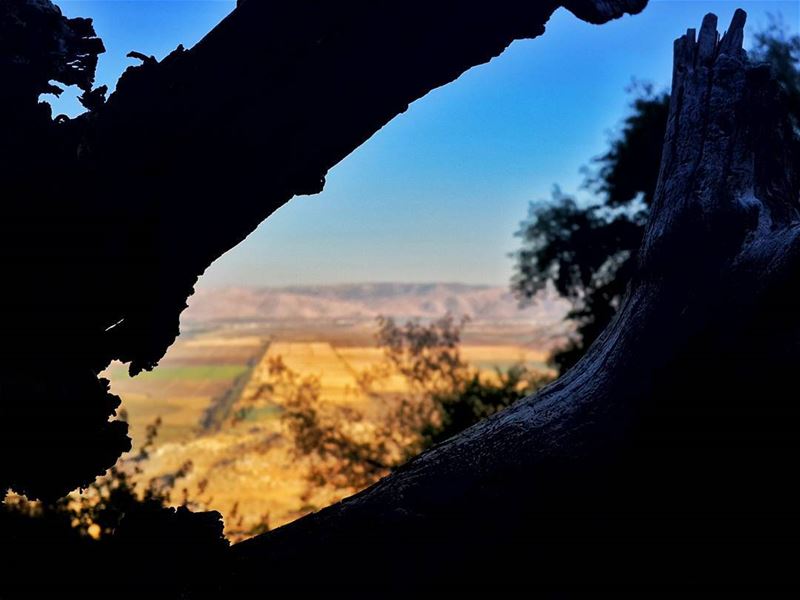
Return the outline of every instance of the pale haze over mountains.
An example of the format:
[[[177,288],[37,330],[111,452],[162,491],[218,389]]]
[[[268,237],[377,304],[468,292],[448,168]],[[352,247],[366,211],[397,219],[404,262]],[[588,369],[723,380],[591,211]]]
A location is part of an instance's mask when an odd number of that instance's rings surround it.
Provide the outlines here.
[[[183,322],[256,321],[352,321],[373,320],[380,315],[403,319],[417,318],[426,319],[437,318],[449,313],[458,316],[465,315],[476,321],[501,322],[519,321],[543,326],[554,325],[562,320],[569,305],[554,293],[543,293],[533,304],[521,309],[516,299],[503,287],[498,287],[449,283],[364,283],[273,288],[233,286],[200,289],[189,301],[189,306],[182,316]]]

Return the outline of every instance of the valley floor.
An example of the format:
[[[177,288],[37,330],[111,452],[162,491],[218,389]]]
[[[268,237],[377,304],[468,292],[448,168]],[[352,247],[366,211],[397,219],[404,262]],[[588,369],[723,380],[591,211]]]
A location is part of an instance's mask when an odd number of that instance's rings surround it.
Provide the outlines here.
[[[349,406],[368,417],[379,409],[359,385],[359,375],[381,364],[383,353],[370,338],[371,325],[317,327],[246,325],[236,324],[189,333],[178,339],[157,369],[134,378],[127,377],[122,365],[115,365],[107,372],[114,393],[121,395],[136,447],[143,443],[147,427],[160,417],[161,424],[155,445],[138,478],[143,484],[154,478],[167,478],[191,461],[189,473],[175,482],[172,501],[177,504],[188,498],[197,508],[218,510],[224,515],[228,537],[239,539],[288,522],[338,500],[356,490],[309,485],[307,459],[295,453],[281,420],[282,400],[270,390],[270,363],[279,357],[290,370],[302,377],[313,376],[320,380],[320,402],[333,406]],[[533,368],[546,369],[544,362],[553,341],[529,334],[534,343],[524,345],[520,328],[482,323],[473,328],[473,337],[467,336],[461,348],[462,357],[487,374],[519,362]],[[407,383],[398,373],[382,379],[376,389],[380,394],[402,394]]]

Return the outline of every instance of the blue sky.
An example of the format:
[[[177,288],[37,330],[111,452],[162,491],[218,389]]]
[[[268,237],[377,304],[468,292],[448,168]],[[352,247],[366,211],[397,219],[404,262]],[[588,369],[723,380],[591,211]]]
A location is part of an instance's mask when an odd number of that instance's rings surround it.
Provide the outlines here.
[[[630,97],[625,91],[634,77],[665,88],[671,77],[672,41],[688,27],[698,27],[705,12],[717,12],[723,28],[737,6],[749,11],[749,31],[766,25],[768,13],[780,13],[793,32],[800,30],[799,0],[652,0],[644,13],[597,27],[583,23],[564,10],[557,11],[541,38],[515,42],[503,55],[420,99],[329,172],[325,191],[315,196],[296,197],[263,223],[248,239],[219,259],[202,278],[201,285],[280,285],[373,281],[453,281],[506,285],[513,265],[507,254],[517,246],[513,234],[531,201],[549,198],[554,183],[571,193],[581,184],[580,167],[602,152],[613,129],[625,115]],[[108,52],[100,58],[97,83],[111,86],[131,60],[123,58],[130,49],[162,57],[180,43],[190,47],[236,5],[232,0],[63,0],[58,3],[67,16],[91,16]],[[55,112],[77,113],[74,94],[55,102]]]

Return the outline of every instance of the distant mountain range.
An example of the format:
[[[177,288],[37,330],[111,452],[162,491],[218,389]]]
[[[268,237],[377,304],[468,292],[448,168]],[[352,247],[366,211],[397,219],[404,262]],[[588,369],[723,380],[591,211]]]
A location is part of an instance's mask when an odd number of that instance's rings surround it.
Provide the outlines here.
[[[281,287],[283,288],[229,287],[201,289],[190,299],[188,308],[181,318],[186,322],[257,321],[352,321],[372,320],[379,315],[390,316],[398,319],[419,318],[424,319],[441,317],[448,312],[456,316],[465,315],[476,321],[498,322],[521,321],[543,325],[552,325],[563,319],[568,306],[564,300],[551,293],[545,293],[530,306],[520,309],[515,298],[503,287],[446,283],[415,284],[401,283],[367,283],[355,284]]]

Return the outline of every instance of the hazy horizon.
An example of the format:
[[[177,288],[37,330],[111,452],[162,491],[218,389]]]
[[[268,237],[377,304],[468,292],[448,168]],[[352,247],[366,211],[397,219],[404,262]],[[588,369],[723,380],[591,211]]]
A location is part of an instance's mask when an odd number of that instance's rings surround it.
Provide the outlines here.
[[[327,282],[325,281],[279,285],[244,282],[240,283],[206,283],[202,288],[207,289],[213,289],[235,287],[261,289],[272,289],[281,290],[295,288],[336,287],[379,286],[383,285],[388,286],[452,286],[497,288],[501,287],[509,288],[509,284],[475,283],[454,280],[450,281],[439,280],[413,281],[404,280],[364,281],[353,280],[351,281]]]

